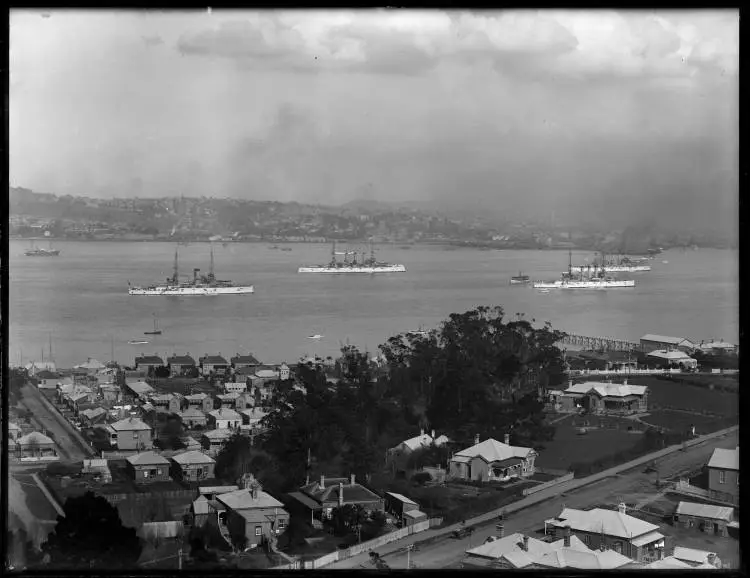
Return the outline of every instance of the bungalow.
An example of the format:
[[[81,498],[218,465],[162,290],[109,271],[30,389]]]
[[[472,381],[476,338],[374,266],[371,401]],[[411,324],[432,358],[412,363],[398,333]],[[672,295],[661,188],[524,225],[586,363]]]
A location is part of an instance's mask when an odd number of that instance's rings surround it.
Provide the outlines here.
[[[231,437],[235,433],[231,430],[227,429],[216,429],[203,433],[201,440],[201,445],[207,452],[209,456],[217,456],[224,445]]]
[[[91,426],[97,423],[104,421],[108,413],[106,409],[99,407],[97,408],[85,410],[80,413],[80,416],[84,424],[90,427]]]
[[[599,548],[609,549],[626,556],[639,563],[648,563],[663,558],[665,538],[658,531],[658,526],[626,514],[625,504],[620,504],[617,510],[611,510],[596,508],[588,511],[566,508],[554,519],[545,521],[545,533],[550,526],[554,535],[558,530],[567,527],[589,547],[594,549]]]
[[[167,393],[168,394],[154,395],[148,399],[157,412],[178,413],[181,408],[181,398],[175,394]]]
[[[251,379],[254,386],[255,384],[264,385],[273,381],[280,380],[280,376],[279,372],[275,369],[268,366],[264,366],[256,369],[254,375]]]
[[[627,414],[642,413],[648,410],[648,386],[629,385],[626,379],[623,384],[619,384],[596,382],[587,382],[571,385],[559,395],[556,396],[556,402],[560,404],[560,411],[566,412],[572,412],[583,409],[596,414],[610,413],[621,414]]]
[[[460,480],[497,481],[507,481],[513,478],[533,476],[535,469],[535,461],[537,454],[533,449],[523,447],[511,446],[509,442],[509,435],[505,434],[505,444],[491,438],[480,443],[478,434],[475,439],[475,445],[454,454],[449,463],[449,476]]]
[[[207,423],[207,418],[205,413],[198,409],[191,407],[184,410],[178,414],[184,426],[189,429],[194,429],[198,426],[202,427],[206,427]]]
[[[55,442],[47,436],[39,432],[34,431],[16,439],[16,454],[19,459],[33,461],[37,460],[52,461],[59,459]]]
[[[222,408],[208,412],[208,425],[214,429],[237,429],[242,421],[241,415],[231,409]]]
[[[169,470],[170,465],[168,460],[162,456],[151,451],[148,451],[131,456],[127,458],[127,468],[131,477],[136,483],[141,484],[165,481],[170,481]]]
[[[136,381],[126,380],[125,385],[126,390],[132,397],[143,400],[145,401],[148,397],[155,393],[153,388],[147,383],[143,381]]]
[[[158,368],[164,367],[164,361],[160,356],[156,355],[146,355],[142,354],[135,358],[135,369],[144,369],[148,372],[150,370]]]
[[[437,438],[435,430],[432,430],[431,435],[425,433],[423,428],[419,435],[404,441],[394,447],[389,449],[387,453],[387,460],[391,466],[400,471],[405,470],[408,458],[414,451],[426,449],[434,445],[439,447],[450,441],[444,434]]]
[[[265,429],[261,424],[262,420],[269,414],[261,408],[254,407],[242,410],[239,412],[242,422],[242,426],[246,426],[251,429],[253,434],[261,433]]]
[[[108,404],[113,404],[118,403],[121,399],[122,393],[120,387],[116,385],[102,385],[100,388],[100,393],[103,399],[103,403]]]
[[[185,450],[188,451],[200,450],[201,446],[199,442],[194,438],[190,436],[186,436],[180,439],[185,445]]]
[[[684,370],[693,370],[697,368],[698,364],[697,360],[691,357],[682,351],[676,350],[652,350],[647,355],[647,361],[651,361],[668,368],[678,368]]]
[[[200,451],[191,450],[173,456],[172,460],[176,466],[174,469],[177,479],[189,482],[196,482],[215,477],[214,476],[215,460],[209,456]]]
[[[351,474],[350,479],[342,478],[334,478],[326,479],[324,475],[320,475],[320,481],[307,484],[301,487],[298,492],[294,492],[289,494],[304,510],[309,511],[311,518],[316,517],[320,519],[329,519],[334,508],[346,505],[361,505],[367,512],[384,511],[384,500],[370,490],[356,482],[355,474]]]
[[[688,564],[692,568],[699,568],[705,565],[708,565],[714,568],[722,568],[722,561],[715,552],[704,551],[675,545],[673,553],[673,558]]]
[[[224,520],[229,534],[234,542],[243,540],[248,548],[254,548],[263,543],[269,542],[275,544],[277,537],[285,531],[289,524],[290,516],[283,504],[264,491],[252,474],[245,474],[241,480],[242,488],[235,491],[217,495],[215,499],[225,510]]]
[[[238,353],[230,360],[232,368],[236,371],[243,368],[254,368],[262,364],[251,354],[246,355],[242,355]]]
[[[118,450],[139,450],[150,449],[152,446],[153,433],[151,427],[140,419],[131,416],[131,417],[120,420],[111,424],[111,428],[116,435],[114,440]]]
[[[243,379],[239,382],[235,382],[229,381],[223,383],[224,394],[235,393],[239,394],[247,391],[247,384],[245,379]]]
[[[680,524],[686,528],[697,528],[699,531],[724,537],[728,536],[728,527],[734,520],[734,508],[721,506],[680,501],[674,515],[674,520],[676,524]]]
[[[109,384],[115,383],[117,379],[118,374],[118,370],[113,367],[108,367],[98,371],[95,375],[96,381],[98,385]]]
[[[646,334],[640,338],[641,350],[646,353],[660,349],[677,349],[686,352],[692,352],[695,348],[695,344],[687,338],[667,336],[652,334]]]
[[[220,355],[211,355],[205,354],[204,357],[199,358],[200,373],[205,377],[208,377],[212,375],[218,376],[222,376],[228,373],[230,366],[229,362]]]
[[[189,409],[196,409],[206,413],[213,409],[213,399],[208,395],[204,393],[198,393],[185,396],[186,401]]]
[[[734,504],[739,504],[739,478],[740,474],[739,455],[739,445],[734,449],[727,449],[719,448],[715,449],[707,465],[709,479],[708,483],[709,495],[714,499],[727,502]]]
[[[240,394],[238,393],[217,394],[216,398],[220,404],[220,409],[226,408],[227,409],[233,409],[236,405],[236,401]]]
[[[170,377],[178,377],[192,372],[196,366],[195,360],[188,354],[183,356],[174,355],[167,359],[167,366],[170,372]]]
[[[737,345],[726,342],[722,340],[718,341],[713,340],[709,342],[702,342],[698,345],[698,349],[703,353],[709,355],[722,355],[733,354],[737,352]]]

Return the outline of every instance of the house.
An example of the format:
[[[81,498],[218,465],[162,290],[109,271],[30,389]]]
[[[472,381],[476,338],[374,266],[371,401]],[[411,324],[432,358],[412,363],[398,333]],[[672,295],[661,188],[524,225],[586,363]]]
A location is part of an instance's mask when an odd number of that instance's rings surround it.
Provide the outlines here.
[[[223,408],[208,412],[208,426],[217,429],[238,429],[242,421],[241,415],[231,409]]]
[[[191,450],[173,456],[172,460],[176,466],[174,469],[177,479],[189,482],[196,482],[214,478],[215,460],[209,456],[200,451]]]
[[[216,399],[220,402],[220,408],[232,409],[236,406],[236,401],[240,394],[238,393],[217,394]]]
[[[239,394],[235,401],[235,410],[240,411],[249,408],[254,407],[255,403],[255,399],[253,394],[244,390],[243,392]]]
[[[234,393],[239,394],[247,392],[247,384],[245,379],[240,380],[242,381],[236,382],[228,381],[223,384],[224,393],[228,394]]]
[[[195,429],[197,426],[202,427],[206,427],[207,423],[207,418],[205,413],[198,409],[197,409],[191,407],[184,410],[178,414],[184,426],[190,429]]]
[[[491,536],[485,543],[466,552],[467,556],[463,561],[462,567],[466,569],[474,569],[478,568],[503,570],[514,569],[541,569],[564,568],[591,570],[612,570],[629,566],[633,564],[632,560],[611,550],[592,550],[567,529],[562,539],[550,542],[544,541],[518,532],[505,537],[501,524],[499,528],[499,536]]]
[[[434,430],[432,430],[431,435],[425,433],[423,428],[419,435],[404,441],[394,447],[389,449],[387,455],[388,461],[392,467],[399,471],[405,471],[409,457],[414,451],[426,449],[433,445],[440,447],[449,441],[447,437],[442,434],[438,439]]]
[[[108,483],[112,481],[111,472],[106,459],[84,459],[83,464],[82,473],[87,474],[94,474],[95,476],[99,476],[104,483]]]
[[[355,474],[351,474],[350,479],[342,478],[332,478],[326,479],[324,475],[320,476],[319,482],[310,483],[301,487],[298,492],[288,494],[305,513],[309,513],[312,519],[316,517],[320,519],[330,519],[333,508],[349,504],[362,506],[367,512],[384,511],[384,500],[370,490],[356,482]]]
[[[235,491],[220,494],[215,497],[216,502],[223,506],[225,511],[223,521],[232,542],[243,542],[247,548],[254,548],[266,542],[276,543],[278,536],[284,532],[289,524],[290,515],[282,503],[263,491],[261,486],[251,474],[245,474],[241,480],[241,488]],[[218,520],[222,526],[222,520],[220,516]]]
[[[244,409],[239,412],[241,417],[242,423],[239,429],[243,432],[253,436],[263,433],[267,428],[263,425],[262,421],[269,413],[261,408],[252,407],[254,408]]]
[[[229,362],[220,355],[211,355],[205,354],[204,357],[199,358],[200,373],[205,377],[213,376],[223,376],[228,373],[230,366]]]
[[[264,385],[270,382],[275,381],[280,379],[280,374],[276,369],[266,366],[256,369],[254,374],[251,378],[253,385]]]
[[[195,360],[188,354],[183,356],[174,355],[167,359],[167,366],[170,372],[170,377],[177,377],[192,373],[196,366]]]
[[[230,360],[232,368],[236,371],[240,369],[247,368],[254,368],[262,364],[251,354],[242,355],[238,353]]]
[[[208,395],[204,393],[198,393],[185,396],[185,400],[187,403],[189,409],[196,409],[201,411],[204,413],[210,412],[213,408],[213,399]]]
[[[96,381],[98,385],[109,384],[115,383],[118,375],[118,369],[111,367],[109,367],[98,371],[95,375]]]
[[[646,353],[656,350],[662,350],[677,349],[686,352],[692,352],[695,348],[695,344],[686,338],[667,336],[652,334],[646,334],[640,338],[641,350]]]
[[[419,504],[400,494],[391,492],[386,492],[384,498],[384,507],[387,512],[393,515],[400,521],[403,526],[409,526],[421,521],[428,519],[427,514],[419,510]]]
[[[8,436],[11,441],[15,441],[21,436],[23,431],[20,426],[12,422],[9,422],[8,427]],[[11,446],[12,448],[12,443]]]
[[[118,403],[121,399],[122,393],[120,387],[116,385],[102,385],[100,388],[100,393],[103,399],[103,404],[113,404]]]
[[[699,531],[724,537],[728,536],[728,525],[734,521],[734,507],[729,507],[680,501],[674,515],[674,520],[676,524],[680,524],[686,528],[697,528]]]
[[[111,428],[116,435],[115,438],[110,437],[115,443],[118,450],[139,450],[150,449],[152,446],[153,433],[151,427],[140,419],[131,416],[131,417],[120,420],[111,424]]]
[[[739,477],[740,473],[739,450],[739,445],[734,449],[725,449],[719,448],[715,449],[707,465],[708,471],[708,484],[709,494],[712,498],[734,504],[739,504]]]
[[[534,474],[537,453],[531,448],[511,446],[509,442],[509,435],[505,434],[505,444],[491,438],[480,443],[478,434],[475,439],[475,445],[454,454],[449,463],[449,476],[455,479],[485,481],[507,481],[513,478],[530,476]]]
[[[698,364],[697,360],[691,357],[684,352],[679,350],[652,350],[646,356],[648,361],[656,362],[660,365],[670,368],[679,368],[683,370],[693,370],[697,368]]]
[[[280,381],[288,381],[291,377],[291,372],[289,368],[286,363],[282,363],[278,368],[278,373]]]
[[[108,413],[106,409],[99,407],[91,409],[85,410],[80,413],[80,416],[84,424],[90,427],[95,424],[101,422],[105,420]]]
[[[82,364],[77,365],[73,367],[74,370],[78,370],[88,375],[95,375],[98,371],[106,368],[106,365],[93,358],[88,358],[86,362]]]
[[[71,397],[84,393],[88,399],[92,399],[95,397],[91,388],[87,386],[79,384],[74,384],[59,385],[57,387],[57,394],[58,402],[69,405]]]
[[[144,369],[148,372],[150,370],[158,368],[164,367],[164,361],[160,356],[156,355],[146,355],[142,354],[135,358],[135,369]]]
[[[145,401],[149,397],[155,393],[153,388],[147,383],[143,381],[136,381],[126,380],[125,385],[126,391],[133,397]]]
[[[20,460],[37,461],[55,461],[59,459],[55,442],[47,436],[39,432],[33,431],[16,439],[16,455]]]
[[[175,394],[169,393],[168,394],[154,395],[149,398],[149,401],[157,412],[175,413],[179,413],[181,408],[181,398]]]
[[[726,342],[722,340],[718,341],[713,340],[709,342],[702,342],[698,345],[698,349],[703,353],[709,355],[725,355],[737,353],[737,345]]]
[[[555,395],[555,402],[559,404],[561,412],[574,412],[582,409],[595,414],[611,413],[616,414],[629,414],[647,412],[649,391],[647,386],[631,385],[625,380],[623,384],[619,384],[596,382],[588,382],[572,384],[559,395]]]
[[[639,563],[647,563],[664,557],[664,536],[658,532],[658,526],[628,515],[624,504],[620,504],[617,510],[610,510],[599,508],[585,511],[565,507],[557,518],[545,521],[545,533],[550,526],[555,535],[558,529],[568,527],[588,547],[595,549],[602,547],[624,555]]]
[[[225,429],[215,429],[204,433],[201,437],[201,447],[206,450],[209,456],[216,456],[224,445],[231,437],[235,433],[231,430]]]
[[[136,483],[141,484],[151,483],[163,481],[170,481],[169,469],[170,465],[168,460],[162,456],[151,451],[147,451],[133,455],[127,458],[127,468],[131,477]]]
[[[188,451],[201,450],[201,444],[194,438],[190,436],[186,436],[180,439],[185,445],[185,450]]]
[[[79,410],[84,409],[82,406],[91,404],[91,402],[95,399],[95,395],[91,392],[79,391],[66,397],[66,406],[78,416]]]
[[[696,568],[700,568],[709,565],[714,568],[722,568],[722,562],[716,553],[678,546],[675,546],[672,557],[675,559],[688,564],[689,567]]]

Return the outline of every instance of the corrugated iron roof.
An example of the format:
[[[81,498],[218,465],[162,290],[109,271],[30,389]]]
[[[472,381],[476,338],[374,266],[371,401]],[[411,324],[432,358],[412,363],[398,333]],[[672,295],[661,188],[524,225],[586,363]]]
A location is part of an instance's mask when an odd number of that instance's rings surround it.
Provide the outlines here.
[[[720,520],[731,521],[734,517],[734,509],[731,507],[720,506],[681,501],[678,505],[676,513],[680,515],[685,515]]]
[[[733,470],[739,471],[739,445],[734,449],[730,449],[716,448],[713,453],[708,463],[708,468],[715,468]]]

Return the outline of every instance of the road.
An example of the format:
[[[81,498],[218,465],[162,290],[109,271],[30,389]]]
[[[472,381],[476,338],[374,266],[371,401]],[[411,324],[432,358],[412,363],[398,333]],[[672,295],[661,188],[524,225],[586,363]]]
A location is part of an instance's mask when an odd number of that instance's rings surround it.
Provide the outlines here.
[[[544,527],[544,521],[559,514],[564,507],[581,508],[598,504],[615,504],[623,501],[628,503],[641,502],[649,496],[656,496],[657,492],[655,487],[656,475],[643,473],[644,467],[640,466],[629,471],[620,473],[574,490],[569,491],[507,515],[504,523],[506,535],[514,532],[533,533]],[[421,543],[418,550],[411,553],[411,563],[420,569],[437,569],[457,567],[464,556],[466,550],[481,544],[491,535],[495,534],[495,520],[475,527],[474,536],[459,540],[448,537],[440,537],[429,543]],[[732,448],[739,444],[736,431],[724,437],[711,439],[682,451],[677,451],[658,460],[659,473],[662,480],[696,469],[707,462],[716,447]],[[403,548],[408,544],[419,542],[435,532],[428,531],[375,549],[392,569],[407,569],[407,555]],[[325,569],[370,568],[369,555],[365,553],[330,565]]]

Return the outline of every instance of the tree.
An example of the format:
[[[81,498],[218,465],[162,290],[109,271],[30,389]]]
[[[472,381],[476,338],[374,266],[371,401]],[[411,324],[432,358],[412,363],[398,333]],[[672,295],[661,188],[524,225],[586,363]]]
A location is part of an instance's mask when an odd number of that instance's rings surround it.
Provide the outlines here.
[[[104,498],[96,495],[92,492],[87,492],[82,496],[68,499],[63,506],[65,516],[58,516],[55,529],[41,549],[49,556],[51,566],[59,568],[92,568],[125,569],[134,567],[141,553],[142,545],[134,529],[123,526],[117,509]]]
[[[244,473],[253,473],[263,486],[271,490],[279,490],[284,484],[284,479],[277,470],[276,462],[269,453],[252,445],[250,438],[235,433],[225,444],[216,458],[215,473],[216,477],[228,483],[234,484]]]

